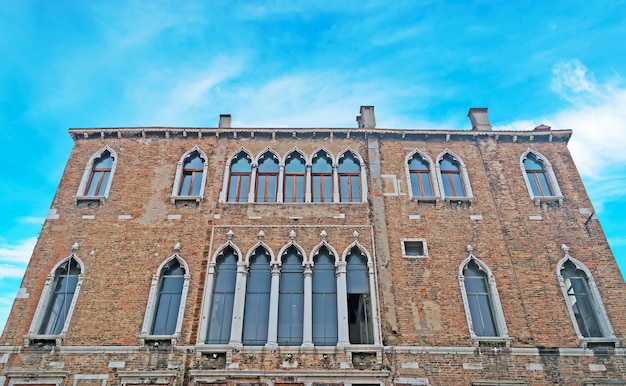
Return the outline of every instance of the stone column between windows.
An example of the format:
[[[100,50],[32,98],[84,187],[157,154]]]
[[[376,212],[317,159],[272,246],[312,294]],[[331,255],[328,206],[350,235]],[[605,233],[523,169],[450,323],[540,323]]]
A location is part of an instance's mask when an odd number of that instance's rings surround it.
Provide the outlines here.
[[[312,338],[312,273],[312,263],[308,262],[304,266],[304,292],[303,315],[303,340],[302,347],[312,347],[314,346]]]
[[[336,269],[337,291],[337,306],[338,328],[338,346],[350,345],[349,339],[347,305],[347,295],[346,272],[347,263],[344,261],[335,262]]]
[[[277,193],[276,202],[278,203],[282,203],[284,199],[284,192],[283,194],[284,186],[284,170],[285,166],[281,164],[279,167],[279,172],[277,184]]]
[[[360,169],[361,189],[361,202],[367,202],[367,191],[368,193],[367,184],[367,177],[364,163],[360,163]]]
[[[312,166],[310,165],[306,165],[305,190],[305,202],[309,203],[310,202],[312,201],[312,177],[311,172]]]
[[[229,345],[242,346],[242,339],[243,321],[247,280],[248,272],[248,265],[244,262],[237,262],[237,273],[235,295],[233,309],[233,318],[231,328],[231,335]]]
[[[369,283],[370,299],[371,305],[370,305],[372,321],[372,331],[374,339],[374,344],[379,345],[381,344],[379,328],[379,318],[376,292],[374,262],[368,262]]]
[[[213,298],[215,272],[216,262],[209,262],[208,267],[206,283],[205,288],[205,295],[204,302],[202,306],[201,320],[200,322],[197,340],[197,344],[202,344],[206,343],[208,330],[208,323],[210,308]],[[232,320],[231,325],[232,327]]]
[[[338,166],[339,165],[333,165],[333,177],[332,175],[333,181],[333,202],[337,203],[340,202],[339,187]]]
[[[277,347],[277,335],[279,292],[281,265],[277,262],[272,262],[271,267],[271,279],[270,298],[269,311],[268,330],[266,347]]]
[[[228,193],[230,174],[230,163],[228,163],[225,168],[223,176],[223,184],[222,189],[220,193],[219,200],[219,202],[226,202],[228,199]]]
[[[258,164],[252,164],[251,167],[251,173],[249,187],[248,198],[248,202],[251,203],[255,202],[256,184],[256,180]]]

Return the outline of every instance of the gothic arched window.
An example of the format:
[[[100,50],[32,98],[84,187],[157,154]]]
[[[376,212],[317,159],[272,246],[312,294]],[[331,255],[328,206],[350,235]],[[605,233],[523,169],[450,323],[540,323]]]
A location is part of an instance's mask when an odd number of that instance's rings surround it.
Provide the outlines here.
[[[264,248],[259,246],[250,258],[249,268],[246,289],[243,325],[243,336],[242,341],[244,345],[264,345],[267,341],[271,287],[271,280],[270,257],[269,252]]]
[[[298,152],[295,151],[287,155],[284,171],[284,202],[288,203],[293,202],[305,202],[305,196],[306,192],[305,188],[306,176],[306,172],[305,161]]]
[[[279,289],[278,324],[278,345],[284,345],[293,346],[302,344],[303,336],[304,294],[304,283],[302,259],[295,246],[290,246],[282,258]]]
[[[208,344],[227,344],[230,339],[236,285],[237,269],[237,255],[233,248],[228,245],[217,258],[214,282],[210,309],[209,313],[206,342]]]
[[[312,313],[313,317],[312,324],[313,327],[312,332],[313,342],[315,346],[332,346],[337,344],[338,338],[337,305],[337,283],[335,267],[335,258],[326,246],[322,246],[314,260],[312,283]]]

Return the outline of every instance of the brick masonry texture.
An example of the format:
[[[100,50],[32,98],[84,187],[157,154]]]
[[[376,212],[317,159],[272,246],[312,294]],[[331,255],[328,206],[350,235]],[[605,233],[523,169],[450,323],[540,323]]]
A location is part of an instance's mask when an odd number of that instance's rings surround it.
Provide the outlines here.
[[[30,296],[16,300],[0,342],[0,355],[8,355],[6,362],[0,361],[0,386],[20,377],[47,383],[41,376],[62,373],[64,385],[95,385],[103,382],[84,375],[106,375],[106,385],[159,383],[162,379],[174,385],[218,383],[390,384],[408,382],[436,385],[469,385],[478,381],[516,381],[527,385],[626,383],[626,353],[620,345],[583,348],[577,336],[557,278],[557,264],[563,257],[562,244],[591,271],[617,340],[626,336],[626,288],[599,222],[580,210],[592,207],[567,147],[569,132],[515,133],[438,132],[365,129],[276,129],[191,130],[156,128],[147,131],[139,129],[73,129],[75,144],[51,206],[60,218],[46,220],[21,285]],[[292,229],[297,243],[308,257],[322,241],[321,231],[340,257],[356,239],[373,259],[381,344],[332,347],[205,347],[198,338],[209,262],[230,237],[245,257],[257,244],[262,230],[264,244],[278,260],[279,251],[291,242]],[[270,204],[218,202],[229,158],[243,148],[255,157],[270,148],[283,157],[296,147],[309,158],[320,147],[337,156],[349,147],[364,160],[368,184],[367,202]],[[84,279],[68,329],[59,347],[52,342],[23,346],[48,274],[58,262],[70,255],[73,243],[80,245],[75,254],[84,264]],[[161,263],[176,253],[187,263],[191,277],[180,336],[173,345],[142,345],[140,339],[152,278]],[[467,245],[473,246],[473,255],[489,267],[495,279],[510,342],[484,347],[471,339],[459,283],[459,266],[468,256]],[[408,196],[406,157],[417,149],[434,160],[447,149],[464,161],[474,196],[471,201],[416,202]],[[108,145],[118,156],[108,198],[97,207],[78,207],[75,198],[89,158]],[[208,167],[203,198],[197,205],[177,206],[170,201],[176,168],[183,154],[197,145],[206,155]],[[520,165],[520,157],[529,147],[549,159],[563,195],[562,202],[535,202],[530,198]],[[425,239],[429,256],[422,258],[402,257],[402,239]],[[396,177],[398,195],[371,173],[373,154],[380,163],[380,174]],[[120,368],[109,366],[113,362],[122,363]]]

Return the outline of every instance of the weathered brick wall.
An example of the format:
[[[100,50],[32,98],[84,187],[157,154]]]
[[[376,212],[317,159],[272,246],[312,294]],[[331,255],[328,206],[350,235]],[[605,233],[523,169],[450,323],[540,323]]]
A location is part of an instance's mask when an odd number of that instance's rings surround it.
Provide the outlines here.
[[[398,136],[357,133],[332,136],[312,130],[304,134],[274,136],[269,132],[245,133],[238,135],[170,136],[77,138],[52,205],[60,218],[46,220],[22,284],[30,296],[16,300],[0,344],[20,347],[32,320],[46,277],[54,265],[71,254],[71,244],[80,243],[76,254],[85,265],[85,277],[62,349],[30,347],[9,355],[7,363],[0,363],[0,376],[13,369],[50,370],[60,366],[69,374],[65,384],[73,384],[75,374],[109,374],[108,384],[119,384],[123,371],[169,371],[175,374],[175,384],[189,384],[192,379],[187,370],[225,369],[228,365],[221,355],[214,362],[210,355],[197,355],[193,347],[197,343],[208,261],[228,239],[227,231],[234,231],[233,241],[245,256],[259,241],[259,230],[264,232],[263,242],[275,255],[290,242],[289,231],[296,231],[295,241],[307,255],[321,242],[320,231],[327,231],[326,241],[341,255],[355,239],[353,232],[359,232],[358,241],[375,260],[378,277],[391,277],[377,283],[383,342],[390,342],[379,363],[366,356],[361,368],[389,373],[388,384],[399,378],[428,378],[432,385],[468,384],[473,380],[523,380],[533,384],[575,384],[594,379],[624,379],[626,367],[622,348],[594,354],[589,350],[566,356],[543,348],[580,348],[556,275],[556,265],[563,256],[560,244],[568,244],[571,254],[592,271],[616,336],[622,339],[626,336],[625,286],[598,221],[579,210],[592,207],[564,141],[498,141],[494,138],[463,136],[447,142],[444,135],[400,140]],[[283,157],[295,147],[309,157],[322,146],[336,157],[349,146],[365,160],[370,194],[367,203],[312,204],[247,204],[218,202],[228,158],[243,147],[255,157],[269,147]],[[180,256],[188,263],[191,276],[181,336],[175,349],[138,345],[152,278],[161,263],[174,254],[173,245],[181,242]],[[473,245],[475,256],[488,265],[495,276],[512,349],[473,348],[458,281],[459,265],[468,255],[466,245]],[[417,148],[434,159],[446,148],[459,156],[466,165],[474,197],[471,204],[414,202],[408,196],[404,158]],[[277,349],[247,352],[245,348],[229,353],[228,363],[239,364],[231,371],[292,371],[314,371],[327,371],[337,377],[325,380],[339,384],[349,358],[343,349],[288,353]],[[98,208],[77,207],[75,197],[88,159],[107,144],[118,154],[117,166],[107,201]],[[170,200],[177,163],[183,154],[196,145],[208,155],[208,172],[203,201],[196,207],[176,207]],[[552,164],[564,198],[562,204],[535,204],[529,197],[518,158],[529,147],[543,154]],[[386,180],[382,192],[371,186],[368,141],[378,141],[382,175],[395,175],[399,181],[400,195],[382,195],[393,191]],[[401,239],[424,238],[428,248],[428,258],[402,258]],[[119,346],[121,351],[83,354],[68,351],[64,347]],[[373,197],[382,199],[386,216],[386,234],[376,224]],[[390,256],[378,256],[376,246],[384,243]],[[274,376],[272,383],[301,381]],[[463,348],[457,352],[436,351],[437,347]],[[180,219],[168,219],[168,215],[180,215]]]

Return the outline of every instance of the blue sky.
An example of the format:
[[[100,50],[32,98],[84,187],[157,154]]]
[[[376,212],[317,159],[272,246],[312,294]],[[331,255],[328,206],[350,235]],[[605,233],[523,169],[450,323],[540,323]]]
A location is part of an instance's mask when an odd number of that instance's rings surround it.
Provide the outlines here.
[[[232,113],[234,127],[356,127],[355,119],[360,105],[375,105],[378,127],[410,128],[469,129],[468,108],[487,106],[494,129],[529,130],[542,123],[574,132],[569,146],[622,271],[626,274],[626,150],[626,43],[626,3],[622,1],[529,1],[525,2],[451,1],[200,1],[173,2],[5,0],[0,10],[0,160],[0,331],[3,327],[72,147],[68,127],[171,126],[215,127],[220,113]]]

